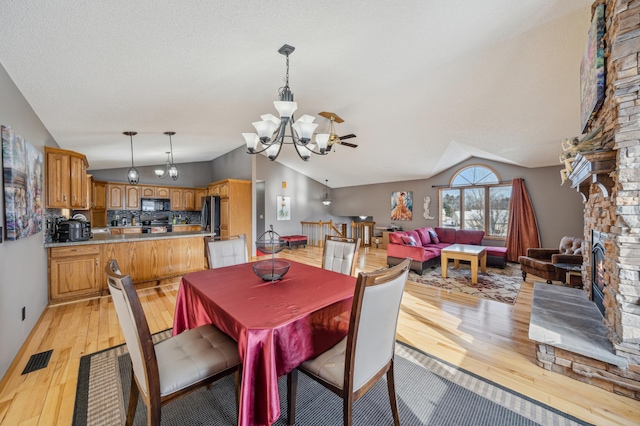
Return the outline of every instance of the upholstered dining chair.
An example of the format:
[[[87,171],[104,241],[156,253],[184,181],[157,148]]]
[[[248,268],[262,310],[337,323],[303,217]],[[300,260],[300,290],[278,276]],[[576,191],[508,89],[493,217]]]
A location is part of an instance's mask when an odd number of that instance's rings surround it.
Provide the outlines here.
[[[234,265],[248,262],[248,254],[245,234],[241,234],[227,237],[205,237],[205,243],[207,250],[207,255],[209,267],[211,269],[226,266]]]
[[[305,362],[288,374],[287,383],[288,421],[290,425],[295,424],[295,412],[298,370],[323,385],[343,399],[343,425],[352,425],[353,403],[364,395],[386,373],[390,403],[395,426],[400,425],[395,389],[394,374],[394,352],[397,324],[401,301],[410,266],[411,260],[407,258],[399,264],[391,268],[358,275],[352,306],[348,335],[340,342],[315,358]]]
[[[322,260],[322,268],[349,275],[354,275],[355,271],[357,257],[360,244],[360,238],[346,238],[326,235],[325,237]]]
[[[129,275],[122,275],[115,260],[110,260],[105,268],[109,289],[131,359],[132,373],[130,396],[125,425],[132,425],[140,393],[147,408],[147,425],[160,425],[161,415],[161,406],[232,373],[236,373],[236,398],[238,398],[238,387],[240,360],[236,342],[213,325],[205,325],[187,331],[158,343],[154,345],[142,306]]]

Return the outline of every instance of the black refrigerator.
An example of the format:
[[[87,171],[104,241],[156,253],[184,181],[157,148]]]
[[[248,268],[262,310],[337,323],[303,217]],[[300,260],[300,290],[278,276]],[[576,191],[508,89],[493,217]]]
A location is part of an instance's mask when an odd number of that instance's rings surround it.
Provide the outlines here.
[[[212,232],[218,237],[220,234],[220,197],[216,196],[206,196],[202,198],[201,225],[203,231]]]

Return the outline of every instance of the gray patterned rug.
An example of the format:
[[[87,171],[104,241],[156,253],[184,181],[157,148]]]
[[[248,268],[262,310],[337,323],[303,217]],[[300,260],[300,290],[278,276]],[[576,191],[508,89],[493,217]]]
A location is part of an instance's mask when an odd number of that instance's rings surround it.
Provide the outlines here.
[[[457,426],[462,425],[510,426],[523,425],[585,425],[586,423],[553,409],[399,342],[396,346],[396,387],[401,423],[406,426],[417,425]],[[124,345],[82,357],[80,364],[73,425],[123,425],[130,384],[130,362],[126,349]],[[162,425],[233,425],[237,423],[232,375],[214,383],[210,390],[201,389],[162,407]],[[301,373],[298,388],[297,425],[342,425],[342,400]],[[354,425],[378,425],[393,424],[386,385],[382,379],[362,398],[354,404]],[[281,416],[276,425],[286,425],[286,380],[280,378]],[[146,421],[146,410],[140,399],[134,425],[144,425]],[[171,335],[169,330],[153,337],[160,340]]]
[[[522,281],[522,274],[518,264],[508,263],[504,269],[488,267],[486,273],[478,272],[478,284],[471,284],[471,271],[469,263],[460,262],[459,269],[455,270],[451,261],[447,272],[448,278],[443,279],[440,266],[425,271],[422,276],[410,270],[408,280],[414,282],[437,287],[449,291],[456,291],[478,297],[505,303],[514,304],[520,289]]]

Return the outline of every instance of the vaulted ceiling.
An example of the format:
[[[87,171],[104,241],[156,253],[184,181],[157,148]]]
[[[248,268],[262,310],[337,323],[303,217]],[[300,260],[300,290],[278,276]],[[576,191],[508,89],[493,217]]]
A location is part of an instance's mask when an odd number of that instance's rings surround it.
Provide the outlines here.
[[[135,165],[163,165],[170,142],[164,131],[176,131],[173,141],[175,163],[211,160],[245,144],[240,133],[254,131],[250,123],[267,113],[277,114],[273,106],[279,88],[284,85],[285,57],[276,52],[285,42],[297,48],[290,58],[290,85],[298,105],[297,115],[333,111],[346,121],[336,126],[338,134],[356,133],[358,148],[338,146],[327,156],[313,156],[308,163],[302,162],[290,146],[285,147],[278,161],[318,181],[330,180],[333,187],[427,178],[472,156],[528,167],[557,165],[561,140],[580,134],[580,64],[589,28],[591,0],[408,0],[400,2],[377,0],[323,1],[180,1],[165,0],[88,2],[80,0],[1,0],[0,61],[60,147],[86,153],[92,170],[130,166],[129,139],[121,132],[134,129]],[[318,116],[319,131],[326,131],[329,122]]]

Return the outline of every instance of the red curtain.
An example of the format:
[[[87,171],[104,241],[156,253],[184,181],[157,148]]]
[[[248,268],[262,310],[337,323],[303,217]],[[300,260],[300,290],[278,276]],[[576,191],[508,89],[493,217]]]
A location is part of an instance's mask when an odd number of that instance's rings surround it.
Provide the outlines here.
[[[507,261],[518,262],[520,255],[526,255],[527,248],[540,248],[539,232],[532,204],[527,192],[522,178],[517,178],[512,181],[512,192],[510,201],[508,227],[506,239],[507,255]]]

